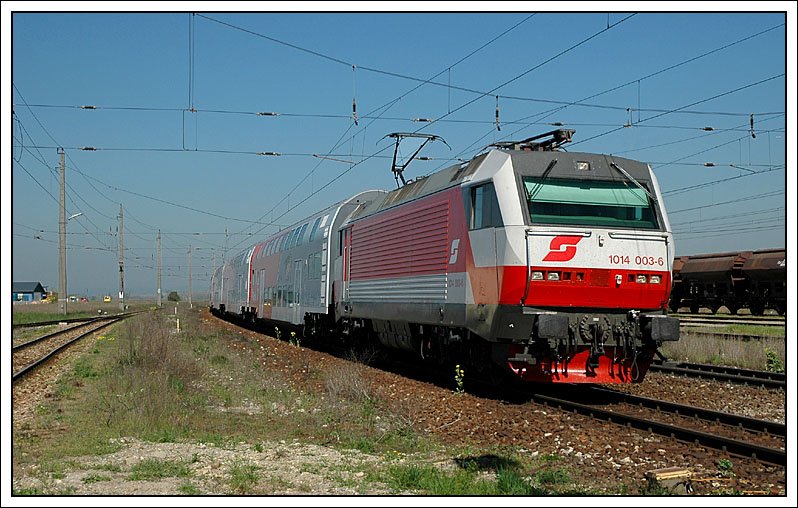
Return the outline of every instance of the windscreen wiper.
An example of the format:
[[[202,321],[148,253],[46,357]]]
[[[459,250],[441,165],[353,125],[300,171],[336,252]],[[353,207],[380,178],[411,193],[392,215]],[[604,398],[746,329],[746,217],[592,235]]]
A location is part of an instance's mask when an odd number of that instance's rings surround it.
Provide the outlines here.
[[[620,172],[629,180],[646,193],[653,202],[658,203],[657,198],[650,192],[638,181],[634,178],[625,170],[613,161],[611,161],[610,166],[614,168]]]

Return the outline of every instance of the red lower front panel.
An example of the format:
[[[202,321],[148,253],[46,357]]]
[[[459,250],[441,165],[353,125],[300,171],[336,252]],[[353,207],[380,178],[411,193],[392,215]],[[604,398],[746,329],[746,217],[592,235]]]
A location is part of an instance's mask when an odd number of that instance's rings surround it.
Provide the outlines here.
[[[576,307],[589,307],[640,309],[659,309],[667,305],[671,284],[670,273],[666,271],[646,270],[545,267],[504,266],[499,268],[501,285],[500,304],[516,304],[523,300],[526,306],[567,308]],[[637,276],[645,276],[647,282],[653,274],[660,277],[660,283],[637,283]],[[526,277],[533,272],[543,273],[544,280],[530,280],[527,286]],[[555,273],[558,280],[549,280],[549,273]]]
[[[653,357],[653,351],[639,351],[636,357],[623,358],[614,361],[616,354],[616,347],[605,347],[605,354],[600,356],[597,366],[590,366],[590,348],[580,348],[576,354],[571,354],[568,359],[557,362],[545,357],[532,364],[527,362],[508,360],[508,365],[512,372],[522,380],[528,382],[577,383],[636,383],[642,381]],[[513,346],[511,350],[511,358],[523,348]]]

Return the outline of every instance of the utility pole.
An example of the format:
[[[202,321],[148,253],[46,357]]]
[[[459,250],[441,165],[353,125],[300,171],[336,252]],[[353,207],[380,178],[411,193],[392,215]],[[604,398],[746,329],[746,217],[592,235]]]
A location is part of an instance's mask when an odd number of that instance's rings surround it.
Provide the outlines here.
[[[57,151],[60,156],[60,197],[59,220],[59,287],[58,292],[59,314],[67,315],[67,306],[68,298],[66,266],[66,228],[65,193],[65,154],[63,148],[58,147]]]
[[[157,236],[157,294],[156,303],[158,308],[162,308],[162,298],[161,275],[161,233],[159,228]]]
[[[188,266],[189,271],[188,288],[188,296],[190,308],[193,308],[192,299],[192,248],[189,243],[188,261],[189,267]]]
[[[124,252],[123,229],[123,213],[122,206],[120,203],[119,218],[119,232],[118,253],[119,275],[119,309],[125,311],[124,290]]]
[[[211,282],[210,287],[210,300],[212,301],[213,297],[213,293],[214,281],[215,272],[216,254],[215,249],[212,249],[212,265],[210,277]]]

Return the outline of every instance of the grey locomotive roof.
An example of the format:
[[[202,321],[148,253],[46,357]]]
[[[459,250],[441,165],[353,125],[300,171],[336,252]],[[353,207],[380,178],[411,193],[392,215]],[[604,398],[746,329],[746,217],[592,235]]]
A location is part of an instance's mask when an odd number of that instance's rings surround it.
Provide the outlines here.
[[[554,158],[558,161],[548,174],[549,178],[577,178],[611,180],[627,180],[622,173],[611,167],[609,163],[614,162],[642,184],[651,182],[647,164],[641,162],[610,155],[577,152],[497,150],[501,153],[508,154],[511,158],[514,170],[521,175],[530,176],[542,176]],[[451,166],[425,177],[418,178],[404,186],[388,193],[383,200],[378,199],[361,208],[352,217],[352,221],[392,207],[460,184],[474,174],[489,153],[483,153],[465,164]],[[587,171],[577,169],[577,162],[589,162],[591,170]]]
[[[20,293],[33,292],[45,292],[40,282],[12,282],[12,292]]]
[[[550,170],[548,177],[603,179],[616,180],[625,178],[619,171],[611,167],[609,163],[613,162],[628,172],[632,177],[641,182],[650,182],[650,176],[647,164],[637,161],[610,155],[577,152],[527,151],[509,151],[514,169],[519,173],[526,176],[541,176],[553,159],[557,159],[557,164]],[[591,165],[589,171],[577,169],[577,162],[587,162]]]

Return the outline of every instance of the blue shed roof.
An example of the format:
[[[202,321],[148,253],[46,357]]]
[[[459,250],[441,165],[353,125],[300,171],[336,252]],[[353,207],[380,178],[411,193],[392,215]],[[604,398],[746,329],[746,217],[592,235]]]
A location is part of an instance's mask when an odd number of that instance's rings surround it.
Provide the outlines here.
[[[17,293],[32,293],[36,292],[43,293],[45,292],[40,282],[12,282],[12,292]]]

